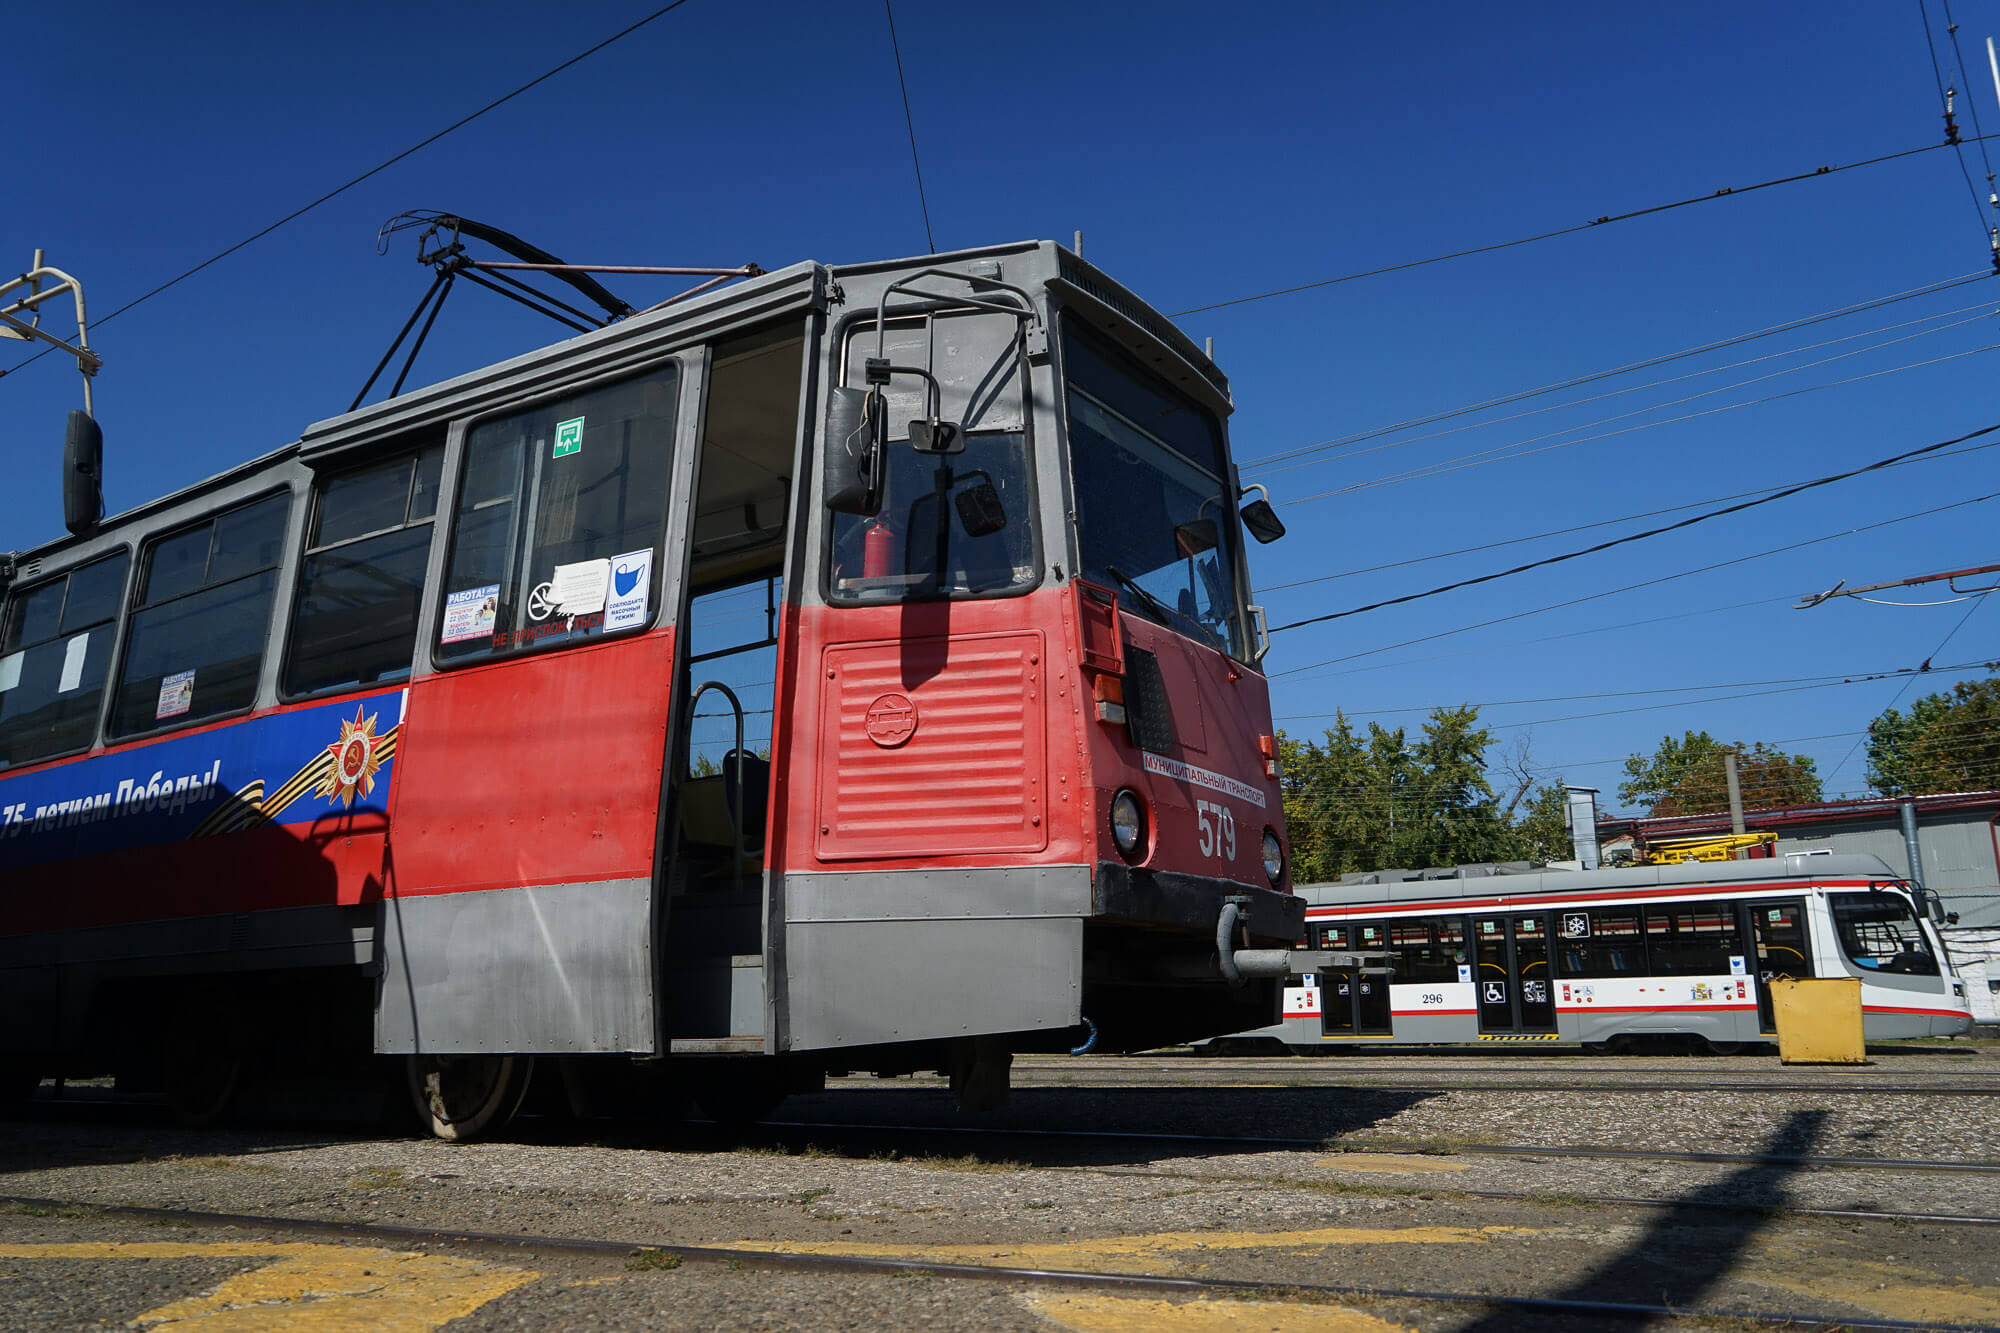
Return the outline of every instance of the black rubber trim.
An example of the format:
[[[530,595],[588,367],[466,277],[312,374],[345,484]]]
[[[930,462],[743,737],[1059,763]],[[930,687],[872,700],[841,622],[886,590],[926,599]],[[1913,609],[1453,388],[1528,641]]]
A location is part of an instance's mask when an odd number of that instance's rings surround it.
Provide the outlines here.
[[[1217,878],[1169,871],[1155,871],[1107,861],[1098,863],[1093,884],[1092,918],[1203,933],[1211,936],[1225,900],[1233,896],[1250,899],[1241,912],[1252,941],[1271,947],[1294,945],[1304,937],[1305,901],[1291,894]]]

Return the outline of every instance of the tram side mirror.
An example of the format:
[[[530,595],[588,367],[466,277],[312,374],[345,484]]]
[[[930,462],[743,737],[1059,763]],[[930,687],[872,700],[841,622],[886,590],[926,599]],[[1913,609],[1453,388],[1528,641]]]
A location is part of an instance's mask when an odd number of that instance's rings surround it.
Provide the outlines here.
[[[963,432],[958,424],[942,421],[917,420],[910,423],[909,436],[912,447],[919,453],[942,454],[963,452],[965,445]]]
[[[1002,531],[1008,524],[1003,503],[997,489],[984,473],[976,473],[979,482],[956,494],[955,504],[962,527],[969,537],[981,537]]]
[[[834,388],[827,412],[822,473],[824,505],[834,512],[868,516],[880,511],[885,452],[884,425],[880,396],[862,388]]]
[[[74,408],[68,415],[63,461],[62,488],[65,526],[73,535],[84,535],[95,527],[103,516],[102,483],[102,430],[86,411]]]
[[[1286,529],[1267,499],[1261,498],[1241,507],[1239,513],[1245,527],[1260,544],[1268,544],[1286,536]]]
[[[1192,557],[1214,549],[1219,543],[1219,533],[1214,519],[1198,518],[1177,525],[1173,531],[1177,553],[1184,558]]]

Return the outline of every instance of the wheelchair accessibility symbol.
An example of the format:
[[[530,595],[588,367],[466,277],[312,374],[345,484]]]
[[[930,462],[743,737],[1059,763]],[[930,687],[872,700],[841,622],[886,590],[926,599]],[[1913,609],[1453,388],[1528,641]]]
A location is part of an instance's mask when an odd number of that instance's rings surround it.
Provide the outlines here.
[[[1506,992],[1505,983],[1491,980],[1482,983],[1483,1002],[1489,1004],[1500,1004],[1506,1002]]]

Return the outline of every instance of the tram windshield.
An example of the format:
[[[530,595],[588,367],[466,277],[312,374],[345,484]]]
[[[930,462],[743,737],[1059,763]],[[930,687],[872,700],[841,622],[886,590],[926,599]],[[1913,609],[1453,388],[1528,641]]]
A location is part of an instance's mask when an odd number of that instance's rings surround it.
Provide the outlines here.
[[[1856,965],[1865,969],[1912,975],[1939,975],[1939,964],[1908,899],[1893,893],[1874,891],[1863,893],[1841,893],[1830,895],[1831,913],[1844,951]]]
[[[1119,590],[1121,607],[1239,658],[1245,657],[1239,585],[1240,544],[1222,434],[1214,416],[1152,378],[1122,354],[1071,321],[1064,334],[1069,433],[1084,577]]]

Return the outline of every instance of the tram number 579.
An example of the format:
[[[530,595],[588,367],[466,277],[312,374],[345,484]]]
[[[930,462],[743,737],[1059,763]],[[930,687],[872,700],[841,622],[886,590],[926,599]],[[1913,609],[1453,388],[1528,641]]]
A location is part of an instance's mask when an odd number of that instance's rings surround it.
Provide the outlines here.
[[[1233,861],[1237,854],[1236,829],[1232,812],[1222,803],[1198,800],[1195,804],[1199,834],[1199,847],[1202,855]]]

